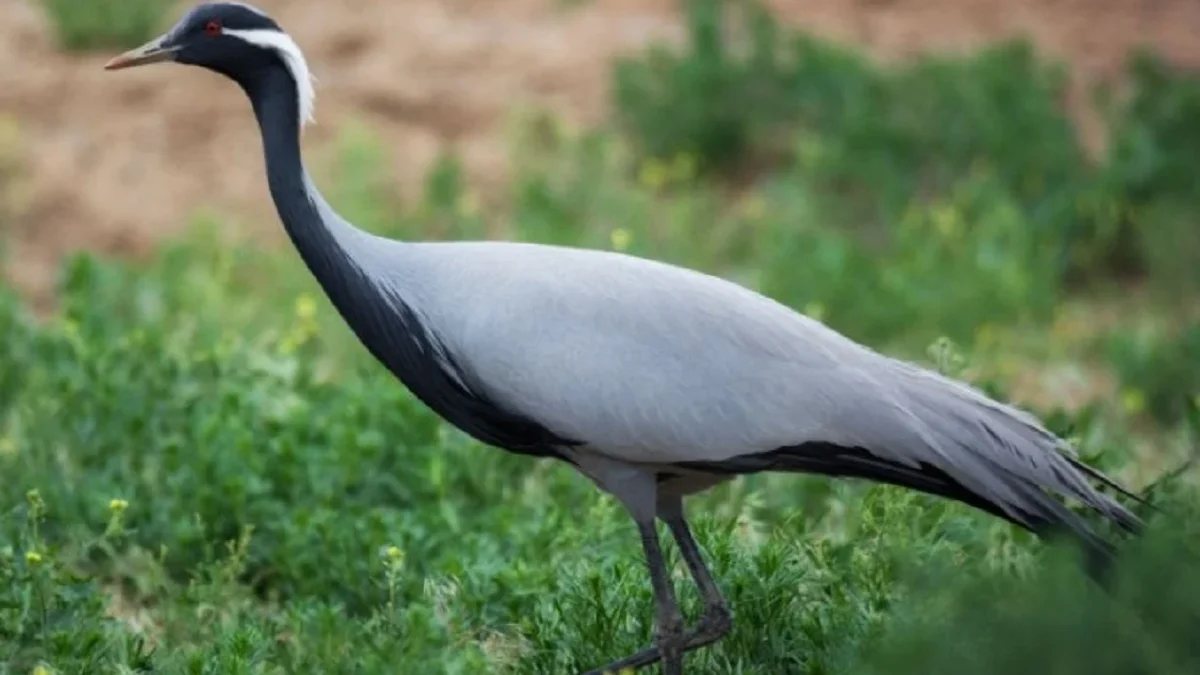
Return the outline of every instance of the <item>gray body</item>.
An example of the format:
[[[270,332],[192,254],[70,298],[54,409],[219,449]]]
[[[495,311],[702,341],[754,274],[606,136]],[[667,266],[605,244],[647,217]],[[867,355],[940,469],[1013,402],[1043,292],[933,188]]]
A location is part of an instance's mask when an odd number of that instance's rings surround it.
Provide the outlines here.
[[[813,443],[864,449],[889,464],[936,467],[1012,514],[1039,509],[1012,483],[1031,483],[1072,496],[1106,512],[1121,514],[1121,507],[1091,486],[1063,450],[1065,444],[1024,411],[996,402],[968,385],[884,355],[852,341],[819,322],[733,282],[691,270],[615,252],[508,242],[403,243],[358,232],[345,225],[342,240],[386,296],[404,299],[460,366],[456,376],[506,410],[535,420],[557,435],[581,441],[581,446],[560,448],[606,490],[626,493],[626,486],[592,472],[636,470],[687,477],[657,486],[682,496],[729,478],[731,474],[683,469],[692,462],[712,463]]]
[[[1135,515],[1093,486],[1088,479],[1121,488],[1066,453],[1064,445],[1032,416],[928,370],[888,358],[769,298],[715,276],[619,253],[511,242],[401,243],[358,230],[331,209],[304,171],[299,141],[302,125],[312,114],[312,86],[304,58],[292,39],[266,13],[241,3],[213,2],[195,6],[167,35],[109,61],[110,70],[168,60],[203,67],[233,79],[249,97],[262,133],[270,191],[289,238],[334,305],[365,347],[418,397],[444,419],[484,442],[516,453],[567,461],[626,506],[640,533],[656,604],[656,644],[606,667],[604,671],[662,662],[666,675],[681,674],[683,653],[719,640],[731,627],[731,614],[686,523],[682,498],[740,474],[776,470],[870,479],[956,499],[1043,535],[1063,529],[1085,546],[1093,574],[1102,575],[1113,551],[1060,497],[1072,498],[1133,532],[1141,525]],[[686,632],[655,529],[656,519],[667,523],[704,601],[704,615]]]
[[[400,290],[463,365],[469,380],[501,405],[535,419],[557,434],[586,442],[591,451],[634,463],[721,459],[838,434],[836,418],[850,413],[835,390],[841,379],[854,377],[855,367],[843,365],[846,357],[868,357],[869,353],[782,306],[720,279],[620,254],[528,244],[483,242],[473,243],[396,245],[380,249],[378,278]],[[392,268],[387,261],[405,261]]]

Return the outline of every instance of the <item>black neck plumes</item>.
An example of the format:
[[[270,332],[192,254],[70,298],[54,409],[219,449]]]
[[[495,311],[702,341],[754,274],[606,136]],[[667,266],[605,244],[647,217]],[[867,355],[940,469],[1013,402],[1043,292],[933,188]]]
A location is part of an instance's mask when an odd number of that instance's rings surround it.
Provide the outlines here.
[[[301,154],[299,104],[296,85],[291,75],[281,63],[260,70],[249,76],[237,79],[249,97],[261,130],[269,189],[281,220],[292,242],[317,280],[338,306],[345,300],[340,291],[362,275],[347,249],[348,239],[362,234],[336,215],[319,194],[306,173]]]
[[[300,125],[297,89],[290,73],[281,63],[237,79],[250,98],[262,132],[270,192],[290,239],[336,308],[366,348],[428,406],[456,426],[484,442],[524,454],[559,457],[556,446],[571,444],[533,421],[504,410],[464,385],[464,371],[395,284],[381,279],[379,241],[368,241],[369,234],[356,229],[333,212],[311,183],[303,166],[299,141]],[[384,260],[389,268],[403,263],[400,256]],[[363,257],[373,259],[373,265],[365,265]]]

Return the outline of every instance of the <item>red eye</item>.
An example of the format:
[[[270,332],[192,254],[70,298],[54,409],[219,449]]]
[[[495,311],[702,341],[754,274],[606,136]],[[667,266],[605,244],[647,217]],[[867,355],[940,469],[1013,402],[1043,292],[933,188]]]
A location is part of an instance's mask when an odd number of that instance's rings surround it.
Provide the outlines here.
[[[218,21],[209,21],[204,27],[205,34],[209,36],[217,36],[222,32],[221,25]]]

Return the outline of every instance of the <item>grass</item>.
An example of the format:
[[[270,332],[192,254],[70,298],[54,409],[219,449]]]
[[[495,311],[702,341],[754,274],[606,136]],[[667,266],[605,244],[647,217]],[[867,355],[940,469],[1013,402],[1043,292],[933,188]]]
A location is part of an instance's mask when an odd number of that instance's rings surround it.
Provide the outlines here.
[[[247,248],[223,237],[225,218],[208,216],[141,265],[82,254],[64,264],[57,313],[36,322],[17,292],[0,285],[0,661],[0,673],[495,673],[569,673],[600,665],[650,642],[651,600],[637,539],[627,515],[567,467],[486,449],[447,427],[367,357],[291,252]],[[514,180],[503,212],[479,208],[453,155],[439,161],[417,203],[396,204],[374,138],[362,127],[349,127],[319,181],[342,213],[367,229],[409,239],[494,236],[627,250],[714,272],[754,286],[872,346],[959,374],[1003,397],[1031,373],[1044,376],[1063,364],[1115,380],[1117,396],[1035,408],[1054,429],[1076,441],[1085,460],[1139,487],[1191,453],[1200,439],[1188,308],[1172,293],[1134,294],[1109,259],[1081,254],[1064,267],[1063,242],[1103,242],[1095,218],[1062,219],[1060,207],[1098,213],[1114,202],[1095,186],[1135,186],[1140,215],[1128,224],[1136,242],[1159,241],[1135,223],[1178,223],[1192,213],[1188,156],[1170,134],[1191,107],[1193,82],[1150,65],[1113,132],[1119,139],[1102,174],[1085,163],[1038,73],[1054,71],[1017,47],[883,75],[852,54],[807,39],[801,89],[812,129],[748,125],[782,135],[796,154],[751,183],[729,188],[693,153],[646,154],[635,130],[572,130],[542,118],[514,139]],[[736,613],[732,635],[687,662],[700,673],[1012,673],[1021,668],[1067,674],[1196,673],[1198,494],[1190,474],[1154,493],[1168,513],[1124,553],[1121,583],[1111,598],[1085,583],[1071,555],[963,506],[892,488],[790,476],[748,476],[692,501],[696,532]],[[1186,271],[1197,250],[1181,242],[1140,258],[1145,278]],[[682,98],[681,108],[698,117],[719,87]],[[1017,188],[1032,166],[1055,178],[1031,193]],[[935,134],[954,109],[965,109],[954,134]],[[865,194],[880,198],[859,223],[854,199]],[[914,185],[904,175],[919,164],[936,180]],[[690,589],[681,596],[690,616],[700,608]],[[679,587],[687,572],[669,548]]]
[[[1039,58],[1029,41],[1011,40],[959,57],[926,56],[897,63],[876,63],[855,50],[779,25],[755,0],[689,0],[682,4],[687,17],[687,40],[680,50],[657,45],[618,61],[611,87],[616,111],[613,126],[627,135],[637,156],[651,163],[670,164],[683,156],[703,176],[739,185],[783,181],[806,187],[826,218],[877,247],[889,242],[915,202],[954,201],[964,176],[971,176],[982,208],[1000,208],[1022,223],[1021,239],[1002,242],[1004,247],[1022,247],[1038,261],[1037,275],[1052,274],[1064,281],[1132,273],[1150,279],[1161,292],[1183,299],[1196,289],[1199,247],[1189,218],[1200,198],[1195,182],[1185,179],[1197,170],[1198,140],[1190,121],[1200,109],[1200,87],[1193,75],[1173,69],[1150,53],[1136,54],[1128,63],[1128,94],[1096,91],[1099,109],[1107,119],[1106,155],[1090,160],[1064,105],[1068,73],[1061,65]]]
[[[141,266],[80,256],[64,268],[59,315],[34,323],[11,291],[0,297],[0,326],[7,338],[0,352],[0,504],[4,504],[0,660],[19,673],[43,662],[58,672],[392,672],[398,662],[418,672],[573,672],[639,647],[650,638],[650,600],[636,540],[625,513],[567,468],[483,448],[444,426],[363,355],[291,254],[229,246],[209,224]],[[965,508],[899,490],[792,477],[753,477],[696,500],[697,530],[738,616],[730,639],[691,662],[702,672],[854,672],[891,655],[956,623],[972,593],[1007,598],[1006,610],[962,633],[969,642],[1004,629],[1031,654],[1046,649],[1033,626],[1122,634],[1115,610],[1077,584],[1063,591],[1054,557],[1024,534]],[[1164,453],[1178,456],[1190,441],[1186,427],[1145,432],[1120,410],[1050,416],[1052,423],[1082,439],[1092,461],[1118,472],[1137,458],[1135,438],[1152,438]],[[475,218],[457,202],[448,162],[429,200],[369,226],[411,237]],[[662,200],[614,171],[597,170],[595,224],[610,212],[687,213],[695,194]],[[517,193],[542,184],[518,209],[530,222],[551,221],[579,185],[548,161],[524,172]],[[1191,583],[1183,558],[1159,556],[1134,568],[1134,578]],[[1156,612],[1181,611],[1171,600],[1200,597],[1152,587],[1131,597]],[[329,193],[359,214],[384,213],[369,194],[333,184]],[[702,259],[710,243],[685,230],[657,244]],[[1045,588],[1104,611],[1080,618],[1063,604],[1046,616]],[[363,135],[348,135],[342,160],[373,172]],[[1183,666],[1146,672],[1187,672],[1187,639],[1153,634]],[[934,651],[913,672],[961,672],[953,656]],[[968,588],[956,595],[923,582],[919,572],[937,569]],[[773,269],[771,259],[752,246],[733,268]],[[652,233],[627,217],[633,247]],[[573,236],[600,242],[603,232],[584,228]],[[1181,491],[1176,509],[1190,508],[1189,492]]]
[[[626,515],[564,466],[535,463],[478,446],[444,427],[380,370],[355,357],[343,362],[324,343],[347,339],[340,331],[317,328],[328,309],[307,295],[288,303],[264,282],[251,301],[239,289],[266,264],[252,251],[239,261],[197,239],[145,270],[80,257],[67,271],[62,316],[39,326],[22,317],[20,302],[7,294],[0,317],[6,339],[1,366],[3,540],[0,660],[21,673],[44,661],[59,672],[295,672],[391,672],[397,662],[422,672],[573,672],[649,640],[649,598],[637,544]],[[1045,553],[1024,535],[964,508],[898,490],[759,476],[698,499],[697,529],[739,617],[731,639],[692,662],[703,672],[842,672],[870,666],[864,655],[889,648],[885,638],[904,630],[926,640],[946,625],[909,625],[916,618],[957,622],[972,592],[1007,598],[1006,611],[963,632],[964,640],[983,640],[998,626],[1029,644],[1025,658],[1055,646],[1036,643],[1033,625],[1125,636],[1116,611],[1075,579],[1070,584],[1039,570]],[[1198,596],[1180,589],[1195,582],[1179,552],[1150,549],[1150,561],[1134,567],[1136,582],[1172,580],[1182,586],[1139,588],[1130,599],[1163,614]],[[1127,434],[1081,416],[1088,450],[1106,450],[1119,467]],[[285,307],[257,331],[234,319],[238,304]],[[944,569],[939,581],[975,579],[960,596],[922,583],[915,570]],[[1164,641],[1172,659],[1186,658],[1187,637],[1169,634],[1145,638]],[[1084,602],[1097,613],[1077,617],[1067,601]],[[1056,607],[1038,593],[1054,588]],[[1123,636],[1112,649],[1137,646]]]
[[[40,0],[44,10],[49,18],[59,44],[67,50],[87,50],[105,48],[132,48],[149,40],[165,27],[166,13],[176,4],[168,0]]]

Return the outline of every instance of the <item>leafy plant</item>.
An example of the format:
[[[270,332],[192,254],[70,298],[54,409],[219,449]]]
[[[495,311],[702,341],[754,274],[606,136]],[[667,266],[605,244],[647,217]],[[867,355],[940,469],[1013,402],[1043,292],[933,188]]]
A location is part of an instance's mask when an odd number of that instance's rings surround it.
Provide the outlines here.
[[[1129,63],[1130,93],[1110,111],[1112,130],[1105,179],[1119,196],[1118,208],[1112,208],[1108,227],[1109,239],[1128,267],[1141,268],[1172,301],[1187,299],[1200,285],[1200,236],[1194,222],[1195,210],[1200,203],[1200,188],[1187,177],[1200,171],[1200,137],[1191,121],[1200,113],[1200,80],[1193,73],[1171,66],[1149,53],[1139,53]]]
[[[234,245],[218,235],[221,216],[208,215],[185,236],[137,264],[80,255],[63,267],[58,312],[34,321],[20,295],[0,281],[0,651],[0,663],[13,672],[315,672],[546,673],[579,672],[647,644],[653,616],[642,556],[627,515],[569,468],[482,448],[436,418],[366,354],[293,254]],[[411,239],[495,236],[615,249],[685,264],[753,286],[883,351],[911,354],[943,335],[924,360],[959,378],[1001,372],[981,385],[998,396],[1024,373],[1007,369],[1016,345],[993,364],[980,364],[976,335],[1012,332],[1072,352],[1050,320],[1074,291],[1063,270],[1083,268],[1109,279],[1115,215],[1137,193],[1144,217],[1186,216],[1186,153],[1164,154],[1188,104],[1187,83],[1173,79],[1131,105],[1128,148],[1112,153],[1121,171],[1089,168],[1057,103],[1062,75],[1015,43],[962,59],[929,59],[882,69],[852,51],[780,30],[752,5],[731,8],[750,35],[748,50],[722,26],[723,4],[701,0],[691,5],[691,51],[624,65],[620,106],[626,136],[541,120],[517,139],[507,210],[480,208],[456,156],[442,156],[415,205],[395,202],[378,144],[362,126],[343,134],[328,175],[332,202],[366,228]],[[737,618],[728,638],[688,660],[701,673],[1013,672],[1024,667],[1065,673],[1194,672],[1196,488],[1177,480],[1147,538],[1121,547],[1123,584],[1110,599],[1084,583],[1069,555],[961,504],[893,488],[811,477],[759,475],[733,481],[690,501],[695,528]],[[1101,403],[1044,414],[1049,427],[1076,440],[1082,459],[1116,475],[1143,475],[1154,462],[1140,447],[1177,455],[1183,434]],[[1174,402],[1195,394],[1196,326],[1183,333],[1114,343],[1112,364],[1161,422],[1178,420]],[[732,192],[701,177],[763,158],[784,159],[769,176]],[[697,615],[699,600],[690,590],[680,594],[687,616]],[[673,548],[667,552],[678,577],[687,574]]]
[[[71,50],[83,50],[99,48],[132,48],[150,39],[161,29],[167,12],[175,4],[167,0],[40,0],[50,20],[61,47]]]
[[[776,53],[778,29],[770,15],[751,2],[726,3],[722,0],[689,0],[686,4],[688,39],[686,51],[675,55],[660,47],[652,47],[642,59],[619,60],[614,69],[613,93],[620,124],[632,131],[644,154],[664,161],[682,155],[696,159],[701,172],[724,169],[743,160],[752,152],[764,149],[763,142],[769,139],[777,126],[795,113],[788,99],[788,76]],[[725,26],[727,18],[740,20],[747,33],[748,52],[742,56]]]
[[[1061,281],[1096,282],[1116,275],[1149,277],[1174,300],[1196,285],[1200,246],[1190,219],[1198,195],[1186,177],[1196,172],[1193,134],[1186,130],[1200,99],[1196,77],[1145,54],[1130,61],[1131,95],[1108,103],[1109,153],[1099,165],[1088,157],[1063,102],[1066,80],[1063,67],[1040,59],[1027,41],[1017,40],[991,45],[965,57],[926,56],[890,64],[876,64],[850,48],[780,26],[759,4],[737,0],[692,0],[684,5],[688,34],[681,50],[654,44],[642,54],[619,61],[612,71],[616,126],[631,140],[638,167],[668,165],[682,158],[698,167],[697,176],[733,176],[739,184],[785,179],[803,184],[819,203],[818,216],[875,246],[892,239],[906,213],[929,200],[946,200],[965,176],[987,172],[1006,207],[1016,207],[1028,232],[1020,255],[1029,255],[1040,266],[1049,255]]]
[[[58,671],[238,672],[310,670],[391,673],[399,662],[420,672],[575,672],[641,647],[650,637],[652,611],[642,558],[627,515],[566,466],[536,462],[479,446],[447,428],[365,355],[316,292],[294,256],[224,245],[201,228],[139,265],[78,256],[64,270],[59,313],[35,324],[14,294],[0,294],[0,371],[0,469],[1,549],[0,633],[6,660],[27,670],[39,664]],[[892,488],[782,476],[754,476],[695,499],[696,529],[738,617],[730,638],[688,661],[705,672],[738,673],[749,663],[771,672],[848,672],[861,665],[909,606],[952,621],[943,599],[917,584],[920,570],[949,569],[962,584],[997,584],[1041,566],[1044,549],[1029,536],[961,505]],[[784,266],[753,245],[737,250],[738,259],[707,258],[715,231],[685,229],[712,204],[692,186],[660,199],[607,163],[604,139],[586,135],[557,158],[524,167],[526,181],[539,180],[558,208],[526,200],[524,216],[553,226],[583,216],[569,236],[610,236],[603,224],[624,213],[629,238],[730,269],[780,275]],[[978,257],[1009,231],[1002,222],[977,233],[958,233],[972,244],[914,248],[882,266],[867,257],[849,257],[835,271],[885,270],[880,275],[914,284],[931,269],[948,269],[974,286],[999,276]],[[763,205],[701,223],[746,222],[755,237],[785,233],[786,211],[807,203],[796,192],[763,192]],[[1090,443],[1127,449],[1128,441],[1093,417],[1078,418]],[[954,207],[989,222],[976,197],[991,194],[986,181],[957,195]],[[1057,620],[1063,630],[1082,630],[1064,598]],[[573,216],[557,215],[570,194],[590,196]],[[406,215],[406,227],[423,227],[445,209]],[[342,193],[365,213],[376,212],[365,193]],[[912,226],[939,232],[935,207]],[[938,310],[913,304],[902,313],[914,322]],[[436,180],[442,204],[453,204],[457,192]],[[689,617],[698,612],[698,597],[681,594]],[[1181,641],[1165,628],[1159,632],[1175,652]],[[1154,598],[1177,598],[1188,611],[1187,598],[1156,589]],[[842,313],[848,320],[886,310]]]
[[[1117,332],[1109,338],[1107,346],[1110,360],[1120,380],[1127,405],[1139,412],[1144,410],[1161,423],[1174,424],[1183,421],[1194,400],[1200,400],[1200,321],[1194,321],[1175,331],[1149,330]]]

